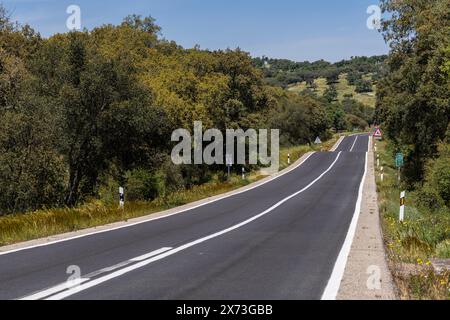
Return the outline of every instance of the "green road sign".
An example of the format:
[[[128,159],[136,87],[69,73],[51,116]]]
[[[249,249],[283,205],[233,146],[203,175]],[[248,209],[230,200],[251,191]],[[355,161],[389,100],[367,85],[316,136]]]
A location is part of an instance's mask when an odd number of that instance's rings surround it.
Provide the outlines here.
[[[404,155],[402,153],[398,153],[396,156],[396,164],[397,168],[400,168],[404,166]]]

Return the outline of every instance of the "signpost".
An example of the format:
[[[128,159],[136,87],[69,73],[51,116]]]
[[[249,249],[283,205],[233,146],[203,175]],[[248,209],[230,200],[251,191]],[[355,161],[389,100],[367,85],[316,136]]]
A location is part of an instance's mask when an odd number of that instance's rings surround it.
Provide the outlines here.
[[[383,138],[383,134],[380,128],[376,128],[376,129],[374,133],[374,138],[377,140],[382,140]]]
[[[403,167],[404,165],[404,155],[401,153],[397,153],[396,158],[396,167],[399,168]]]
[[[398,170],[398,181],[400,184],[401,180],[401,169],[404,165],[404,155],[401,153],[397,153],[396,158],[396,166]]]

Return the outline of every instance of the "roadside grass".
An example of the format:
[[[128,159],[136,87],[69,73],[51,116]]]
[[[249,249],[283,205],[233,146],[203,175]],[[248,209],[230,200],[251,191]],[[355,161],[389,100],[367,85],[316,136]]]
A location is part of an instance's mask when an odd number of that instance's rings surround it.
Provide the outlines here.
[[[385,241],[391,264],[393,275],[403,299],[450,299],[450,271],[439,274],[434,273],[431,263],[432,259],[450,259],[450,212],[447,207],[433,212],[418,206],[417,200],[420,190],[407,194],[405,217],[405,222],[399,222],[400,193],[403,189],[398,183],[394,157],[395,151],[387,141],[377,142],[378,153],[380,157],[380,167],[384,167],[384,182],[380,178],[380,168],[377,169],[377,183],[381,215]]]
[[[352,86],[348,84],[347,78],[347,74],[341,74],[338,83],[337,82],[336,87],[338,94],[338,100],[343,101],[346,96],[352,96],[355,100],[360,102],[367,106],[375,108],[376,98],[375,91],[376,93],[376,85],[374,85],[374,93],[356,93],[356,86]],[[315,80],[317,87],[316,93],[320,96],[324,95],[325,91],[328,87],[327,82],[325,78],[320,78]],[[307,89],[307,85],[306,82],[303,82],[290,86],[288,90],[292,92],[301,92]],[[368,80],[372,79],[372,75],[368,74],[363,76],[364,79]]]
[[[256,171],[247,174],[244,181],[240,175],[233,175],[229,181],[223,182],[217,175],[210,182],[185,190],[181,190],[150,202],[127,202],[124,211],[115,206],[109,205],[100,200],[94,200],[74,208],[54,208],[21,214],[9,215],[0,217],[0,246],[10,245],[20,242],[66,233],[128,220],[149,215],[235,190],[265,178]],[[330,149],[340,137],[336,134],[333,138],[319,146],[296,146],[280,150],[280,166],[282,170],[288,167],[288,154],[291,154],[291,165],[309,151],[325,151]]]

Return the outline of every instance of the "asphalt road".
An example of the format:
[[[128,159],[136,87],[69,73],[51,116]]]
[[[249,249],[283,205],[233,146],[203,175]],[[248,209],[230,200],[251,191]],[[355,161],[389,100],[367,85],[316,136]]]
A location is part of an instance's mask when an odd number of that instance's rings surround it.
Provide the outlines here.
[[[336,152],[315,153],[296,169],[262,186],[191,210],[180,214],[111,231],[86,236],[62,242],[0,255],[0,299],[245,299],[321,299],[332,274],[355,212],[361,182],[364,174],[368,141],[367,134],[345,138]],[[69,283],[72,287],[68,286],[68,268],[72,272],[80,271],[82,280]]]

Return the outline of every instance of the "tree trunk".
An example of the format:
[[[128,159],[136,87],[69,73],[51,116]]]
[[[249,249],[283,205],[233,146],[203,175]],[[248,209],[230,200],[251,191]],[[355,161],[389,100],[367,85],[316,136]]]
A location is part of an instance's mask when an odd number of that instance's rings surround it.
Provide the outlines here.
[[[68,207],[72,207],[75,206],[78,199],[78,193],[79,185],[81,180],[81,176],[80,169],[76,168],[77,169],[72,169],[70,170],[70,174],[67,193],[65,201],[65,203]]]

